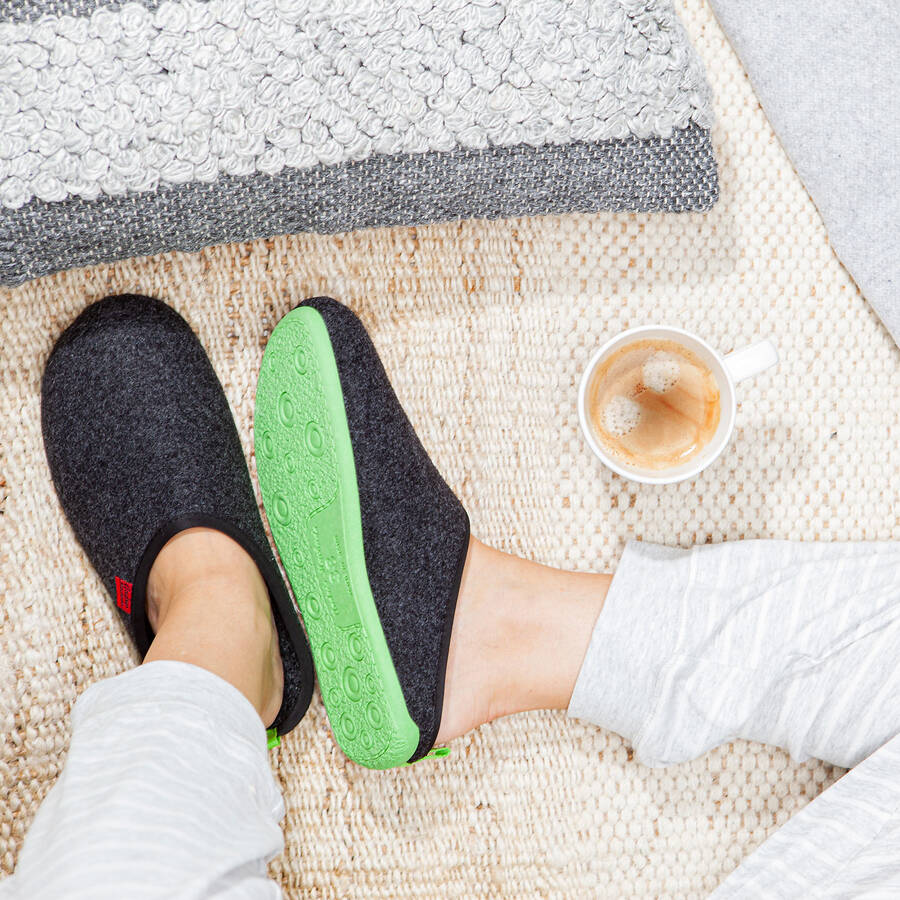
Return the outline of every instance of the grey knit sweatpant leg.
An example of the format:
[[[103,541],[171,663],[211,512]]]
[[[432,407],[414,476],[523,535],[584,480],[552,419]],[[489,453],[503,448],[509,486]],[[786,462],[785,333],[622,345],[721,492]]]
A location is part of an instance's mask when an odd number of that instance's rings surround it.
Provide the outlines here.
[[[236,688],[206,670],[181,662],[158,660],[93,685],[77,700],[72,717],[72,740],[64,770],[42,804],[26,836],[14,875],[0,882],[0,900],[256,900],[277,900],[281,888],[267,877],[267,863],[284,847],[280,823],[285,809],[269,764],[265,728],[251,704]]]
[[[615,731],[632,741],[637,758],[651,767],[686,761],[726,741],[743,737],[784,747],[799,761],[811,756],[855,769],[796,816],[757,851],[720,887],[716,897],[817,897],[900,896],[900,574],[900,545],[894,543],[814,544],[749,540],[682,551],[632,542],[626,550],[598,619],[568,712]]]
[[[893,544],[803,544],[748,542],[678,551],[634,543],[626,551],[598,621],[571,702],[570,713],[616,730],[632,741],[638,758],[653,766],[679,762],[737,736],[783,745],[799,758],[811,755],[856,768],[790,821],[719,888],[719,897],[900,896],[900,737],[900,688],[896,663],[900,649],[900,546]],[[15,875],[0,884],[0,900],[12,898],[276,898],[281,892],[266,876],[266,862],[281,849],[282,802],[267,762],[264,727],[244,696],[216,676],[187,664],[158,662],[92,686],[78,701],[73,716],[73,738],[65,770],[42,806],[28,834]]]

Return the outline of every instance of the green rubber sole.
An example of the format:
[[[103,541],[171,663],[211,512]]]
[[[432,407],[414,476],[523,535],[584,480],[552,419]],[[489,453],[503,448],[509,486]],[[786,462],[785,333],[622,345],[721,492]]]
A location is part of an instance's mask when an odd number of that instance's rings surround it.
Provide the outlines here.
[[[387,769],[406,763],[419,745],[419,729],[410,717],[379,620],[366,571],[355,465],[337,366],[324,320],[314,308],[300,307],[286,315],[273,331],[264,354],[257,388],[254,429],[256,462],[264,506],[275,541],[304,621],[326,710],[338,744],[349,758],[368,768]]]

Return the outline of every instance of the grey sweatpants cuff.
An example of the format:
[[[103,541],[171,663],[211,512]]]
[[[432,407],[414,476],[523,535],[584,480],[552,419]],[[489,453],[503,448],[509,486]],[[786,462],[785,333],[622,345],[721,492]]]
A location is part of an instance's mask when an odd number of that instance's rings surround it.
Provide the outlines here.
[[[249,700],[234,686],[205,669],[178,661],[153,661],[89,687],[76,702],[72,717],[72,740],[63,772],[45,799],[27,835],[14,876],[0,882],[0,898],[22,900],[147,900],[249,898],[275,900],[283,895],[269,877],[267,863],[284,847],[280,824],[285,806],[270,767],[264,726]]]
[[[685,624],[682,620],[686,607],[684,600],[693,579],[693,553],[689,551],[633,541],[626,546],[596,625],[568,707],[569,717],[584,719],[620,734],[632,744],[639,759],[649,765],[658,764],[655,760],[641,758],[641,738],[663,693],[660,683]]]

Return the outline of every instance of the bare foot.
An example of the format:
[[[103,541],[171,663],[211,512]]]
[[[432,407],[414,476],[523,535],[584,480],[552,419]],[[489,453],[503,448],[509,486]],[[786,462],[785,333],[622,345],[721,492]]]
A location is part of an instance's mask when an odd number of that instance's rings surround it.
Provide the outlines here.
[[[601,611],[612,576],[572,573],[553,569],[497,551],[472,538],[459,594],[448,657],[442,718],[436,743],[442,744],[496,718],[531,709],[566,709],[597,618]]]
[[[241,546],[221,532],[207,528],[191,528],[176,535],[160,551],[150,571],[147,587],[147,615],[156,635],[144,662],[172,659],[193,663],[213,672],[231,683],[245,694],[267,726],[277,716],[282,702],[283,670],[268,592],[257,565]]]

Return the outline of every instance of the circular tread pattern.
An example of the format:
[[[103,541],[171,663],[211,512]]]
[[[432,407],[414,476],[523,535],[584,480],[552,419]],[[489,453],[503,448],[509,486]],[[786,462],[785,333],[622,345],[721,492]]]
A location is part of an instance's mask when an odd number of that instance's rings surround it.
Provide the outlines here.
[[[313,420],[307,423],[304,434],[305,443],[308,450],[314,457],[320,457],[324,451],[325,447],[324,435],[319,427]]]
[[[365,646],[363,641],[358,633],[353,633],[348,637],[347,645],[351,656],[358,661],[361,661],[365,655]]]
[[[304,603],[304,611],[310,618],[317,619],[322,615],[322,606],[321,602],[315,594],[310,593],[306,595]]]
[[[277,495],[273,507],[274,514],[275,518],[281,525],[286,526],[290,523],[290,507],[286,499],[282,495]]]
[[[351,741],[355,740],[359,733],[359,729],[357,724],[353,717],[346,713],[340,717],[339,728],[340,733],[345,740]]]
[[[267,430],[262,435],[259,446],[263,456],[269,459],[273,458],[275,453],[274,444],[271,433]]]
[[[321,646],[320,653],[320,660],[323,666],[329,670],[335,670],[337,663],[336,653],[330,643],[325,643]]]
[[[294,404],[288,392],[283,392],[278,399],[277,409],[280,422],[286,427],[290,428],[293,424],[295,413]]]
[[[362,687],[360,679],[357,673],[353,667],[346,667],[343,673],[342,682],[343,689],[350,701],[355,701],[359,700],[362,692]]]
[[[372,729],[377,730],[383,725],[384,719],[382,712],[379,707],[378,704],[373,701],[366,706],[365,717],[367,722]]]

